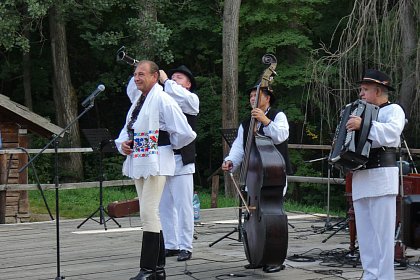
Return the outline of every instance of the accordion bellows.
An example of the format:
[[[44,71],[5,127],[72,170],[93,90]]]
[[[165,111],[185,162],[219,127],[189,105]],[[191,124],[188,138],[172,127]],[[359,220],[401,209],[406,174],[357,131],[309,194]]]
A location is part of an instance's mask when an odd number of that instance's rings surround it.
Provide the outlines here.
[[[369,154],[371,147],[371,142],[368,138],[372,122],[372,121],[377,120],[379,109],[379,107],[368,103],[362,100],[358,100],[346,105],[341,115],[341,119],[336,129],[331,151],[328,159],[329,163],[338,169],[352,170],[356,170],[361,168],[365,165],[369,158]],[[347,131],[346,124],[352,114],[362,118],[362,122],[360,130],[356,131]]]

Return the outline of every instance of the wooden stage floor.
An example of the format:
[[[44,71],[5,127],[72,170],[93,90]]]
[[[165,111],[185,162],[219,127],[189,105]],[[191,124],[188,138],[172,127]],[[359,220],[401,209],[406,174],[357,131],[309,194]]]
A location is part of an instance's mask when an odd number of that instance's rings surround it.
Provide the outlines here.
[[[41,280],[63,278],[67,279],[88,280],[98,279],[105,280],[127,280],[138,273],[141,239],[140,221],[138,217],[116,219],[123,226],[119,229],[112,220],[107,222],[108,230],[104,231],[104,226],[89,219],[79,230],[77,226],[84,220],[60,220],[60,261],[57,263],[56,221],[32,223],[0,225],[0,280],[37,279]],[[167,279],[179,280],[190,279],[295,279],[362,279],[362,269],[356,259],[348,256],[349,235],[347,230],[342,230],[323,243],[323,241],[334,231],[330,230],[322,234],[317,232],[325,226],[326,217],[294,213],[289,213],[289,221],[295,228],[289,227],[289,241],[288,258],[285,262],[286,269],[278,273],[266,274],[261,269],[249,270],[242,268],[247,262],[241,242],[237,241],[238,233],[234,232],[231,239],[224,239],[210,247],[209,245],[235,228],[237,224],[237,210],[233,208],[201,210],[202,224],[196,225],[193,258],[185,262],[177,262],[175,257],[166,258]],[[420,279],[420,250],[407,249],[408,267],[396,267],[396,279]],[[337,220],[331,219],[332,225]],[[60,273],[56,270],[60,267]]]

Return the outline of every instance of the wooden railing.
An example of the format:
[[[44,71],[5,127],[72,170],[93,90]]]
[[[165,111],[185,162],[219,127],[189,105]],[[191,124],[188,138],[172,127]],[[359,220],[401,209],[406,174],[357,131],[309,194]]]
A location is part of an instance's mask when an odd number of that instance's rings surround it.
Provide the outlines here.
[[[328,182],[333,185],[345,185],[345,178],[339,178],[315,177],[299,176],[288,176],[287,178],[288,182],[309,183],[324,184],[328,184]],[[59,184],[59,189],[93,188],[99,187],[99,181],[95,181],[93,182],[63,183]],[[34,190],[38,189],[37,184],[18,184],[8,185],[2,184],[0,187],[0,191],[7,190]],[[324,150],[328,150],[332,147],[328,145],[315,145],[293,144],[289,144],[289,149],[301,149]],[[130,179],[117,180],[103,181],[103,187],[126,186],[134,185],[134,181]],[[208,181],[212,181],[212,189],[218,189],[218,183],[219,179],[218,176],[223,173],[218,168],[208,179]],[[92,148],[61,148],[57,150],[59,153],[80,152],[92,152]],[[23,151],[16,149],[9,149],[7,150],[0,150],[0,154],[16,154],[23,153]],[[41,184],[42,189],[49,190],[47,189],[52,189],[56,186],[53,184]],[[28,153],[35,154],[39,152],[39,149],[27,149]],[[411,154],[420,154],[420,149],[410,149]],[[43,153],[54,153],[54,149],[46,149]],[[407,152],[405,148],[402,148],[403,152]]]

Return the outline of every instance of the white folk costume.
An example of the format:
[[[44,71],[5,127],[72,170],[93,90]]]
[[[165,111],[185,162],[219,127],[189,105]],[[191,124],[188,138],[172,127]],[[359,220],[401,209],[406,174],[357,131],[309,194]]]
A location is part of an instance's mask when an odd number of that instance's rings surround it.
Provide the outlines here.
[[[175,156],[176,166],[175,175],[167,178],[160,205],[160,209],[162,225],[166,250],[180,250],[190,254],[193,248],[192,244],[194,231],[194,215],[192,202],[194,186],[193,175],[195,172],[195,150],[194,146],[188,146],[175,152]],[[175,82],[175,81],[167,79],[164,85],[165,90],[170,96],[174,98],[189,121],[190,125],[195,128],[196,117],[199,112],[199,100],[197,95],[191,92]]]
[[[195,172],[195,164],[193,159],[195,158],[195,149],[187,149],[188,146],[195,147],[193,142],[184,149],[175,150],[175,169],[174,176],[167,176],[160,204],[160,218],[164,235],[165,249],[173,251],[186,250],[192,253],[192,247],[194,228],[194,220],[192,200],[194,187],[193,176]],[[180,107],[182,111],[187,117],[189,124],[194,127],[190,120],[198,115],[199,111],[199,100],[198,96],[178,84],[174,81],[167,79],[164,85],[164,91],[170,95],[177,103]],[[127,94],[131,102],[135,103],[135,100],[141,93],[137,88],[132,77],[127,87]],[[192,154],[189,158],[178,151]]]
[[[133,152],[127,156],[123,166],[123,174],[134,179],[140,205],[140,216],[143,226],[142,246],[140,260],[140,271],[138,275],[129,279],[166,279],[165,266],[165,254],[164,241],[159,212],[159,205],[167,176],[173,176],[175,171],[175,161],[173,149],[179,149],[192,142],[197,135],[192,129],[177,103],[168,95],[164,92],[162,86],[156,83],[149,92],[144,100],[142,93],[137,95],[127,115],[126,123],[115,142],[120,153],[124,154],[122,150],[122,144],[133,137]],[[138,112],[137,118],[133,112]]]
[[[360,254],[364,270],[363,279],[368,280],[372,279],[389,280],[394,279],[394,240],[396,217],[396,197],[398,193],[398,168],[395,161],[395,166],[385,167],[372,167],[368,169],[354,171],[352,179],[352,195],[356,221],[357,232]],[[405,123],[405,115],[401,107],[396,104],[391,104],[380,108],[377,121],[373,121],[368,139],[372,140],[372,148],[383,150],[400,147],[400,136],[403,130]]]
[[[134,133],[134,140],[133,153],[127,156],[123,166],[123,174],[134,179],[138,193],[140,202],[140,215],[142,219],[144,231],[160,232],[161,227],[158,208],[163,187],[166,180],[166,176],[173,176],[175,172],[175,161],[173,149],[179,149],[195,140],[196,134],[188,124],[185,116],[179,107],[173,99],[165,93],[160,85],[155,84],[148,94],[137,118],[133,125]],[[131,116],[140,95],[134,101],[127,115],[126,123],[119,136],[115,141],[118,150],[123,154],[121,147],[123,142],[129,140],[127,129]],[[162,176],[163,178],[152,184],[153,190],[146,192],[153,197],[142,194],[149,185],[148,183],[149,177]],[[166,131],[169,135],[170,145],[160,145],[158,144],[162,131]],[[144,206],[150,205],[153,200],[153,209]]]

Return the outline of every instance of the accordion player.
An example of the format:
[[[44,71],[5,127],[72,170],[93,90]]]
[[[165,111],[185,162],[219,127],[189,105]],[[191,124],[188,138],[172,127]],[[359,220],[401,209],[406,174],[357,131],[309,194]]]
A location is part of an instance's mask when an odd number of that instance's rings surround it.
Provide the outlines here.
[[[343,110],[341,115],[341,119],[336,129],[334,138],[332,144],[332,148],[328,158],[328,162],[338,169],[351,170],[356,170],[365,166],[369,159],[369,155],[371,147],[371,142],[368,137],[372,121],[377,120],[379,109],[379,107],[362,100],[358,100],[346,105]],[[361,129],[357,131],[348,131],[346,128],[346,124],[351,115],[362,117],[362,122]]]

